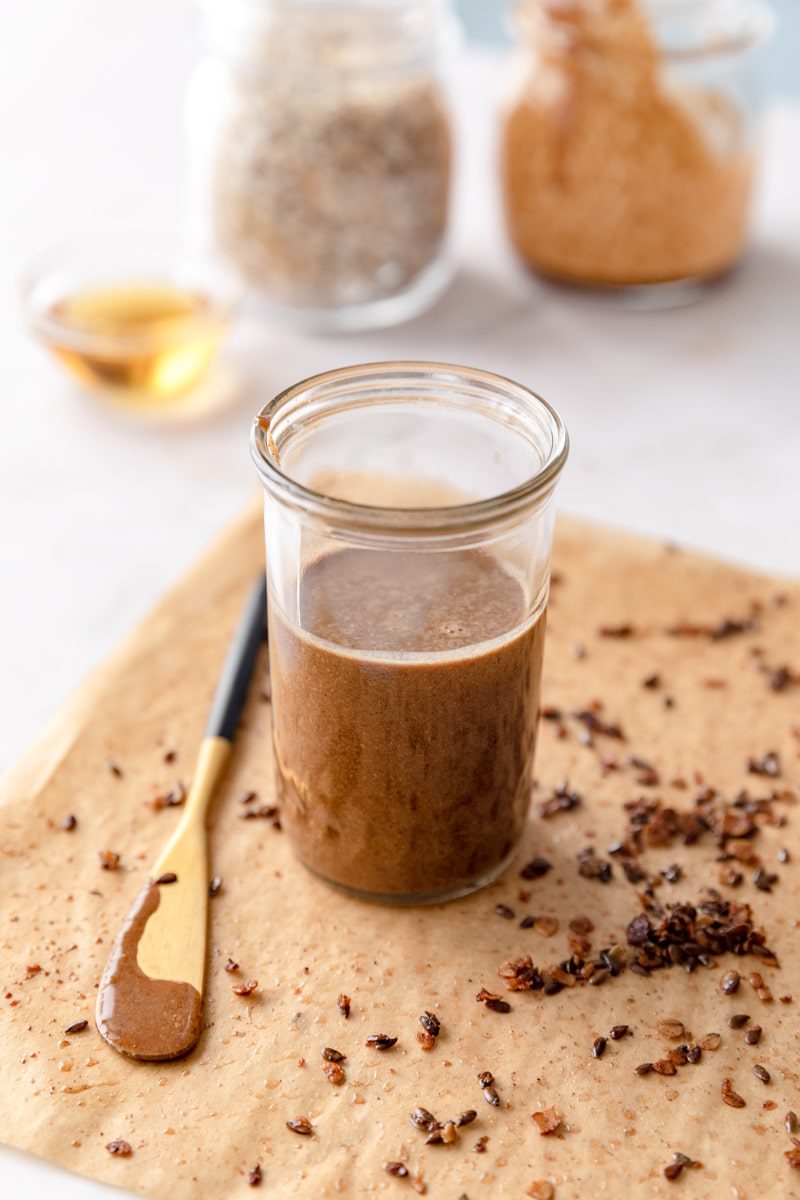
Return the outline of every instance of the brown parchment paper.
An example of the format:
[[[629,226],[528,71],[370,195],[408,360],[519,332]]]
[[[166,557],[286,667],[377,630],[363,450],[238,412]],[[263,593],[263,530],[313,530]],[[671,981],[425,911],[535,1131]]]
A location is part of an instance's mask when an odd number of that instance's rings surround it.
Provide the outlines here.
[[[605,718],[622,722],[628,741],[581,745],[574,722],[561,740],[552,721],[540,728],[537,800],[564,778],[584,796],[582,807],[545,821],[533,815],[522,857],[497,884],[475,896],[443,907],[405,910],[367,906],[332,891],[293,862],[285,836],[266,820],[243,820],[238,798],[252,788],[266,804],[272,795],[266,660],[261,664],[232,767],[211,818],[212,861],[224,884],[212,905],[205,1029],[196,1052],[174,1065],[123,1061],[97,1037],[92,1019],[97,984],[114,934],[179,811],[154,811],[148,801],[190,774],[216,675],[247,587],[262,561],[260,521],[254,513],[233,529],[92,679],[4,782],[0,820],[2,907],[0,1034],[0,1137],[69,1169],[165,1200],[248,1195],[247,1171],[258,1162],[270,1197],[388,1197],[414,1194],[411,1181],[385,1175],[384,1160],[404,1160],[437,1199],[523,1196],[533,1180],[550,1180],[557,1198],[686,1196],[746,1200],[800,1195],[786,1158],[785,1112],[799,1107],[798,815],[788,802],[786,828],[764,828],[756,843],[766,865],[781,876],[771,895],[756,890],[749,877],[734,895],[751,902],[782,962],[767,974],[776,1002],[763,1004],[745,980],[735,996],[723,996],[718,983],[728,967],[759,969],[756,959],[725,960],[690,977],[678,968],[644,979],[629,972],[601,987],[510,995],[511,1014],[491,1013],[473,998],[482,985],[500,992],[499,963],[525,952],[544,965],[565,957],[568,919],[590,915],[595,949],[621,938],[640,904],[618,868],[608,886],[577,875],[575,853],[590,844],[602,852],[624,830],[622,803],[643,792],[625,758],[633,753],[653,762],[665,781],[684,776],[690,790],[649,789],[686,808],[699,778],[730,794],[745,786],[755,795],[799,784],[799,686],[772,693],[754,650],[770,665],[800,668],[800,589],[653,543],[570,522],[561,523],[546,661],[545,702],[571,711],[602,699]],[[679,1017],[695,1037],[719,1030],[722,1047],[671,1078],[635,1075],[634,1066],[667,1052],[655,1022],[664,1015]],[[716,847],[711,841],[647,853],[643,862],[654,871],[677,859],[685,878],[659,890],[664,899],[691,900],[717,878]],[[677,620],[712,621],[745,615],[754,600],[764,604],[758,630],[718,642],[676,639],[657,632]],[[454,1146],[427,1146],[407,1115],[418,1104],[445,1118],[474,1106],[479,1116]],[[322,1074],[320,1051],[327,1045],[346,1053],[346,1084],[334,1088]],[[747,775],[746,760],[770,750],[780,753],[783,776],[775,781]],[[418,1016],[425,1008],[439,1014],[443,1034],[430,1054],[417,1045]],[[727,1026],[733,1012],[746,1012],[765,1029],[758,1048]],[[551,1105],[564,1117],[562,1136],[541,1137],[530,1115]],[[249,1000],[233,995],[228,955],[261,986]],[[555,864],[546,878],[523,885],[518,867],[536,852]],[[623,1021],[635,1032],[593,1060],[592,1040]],[[524,914],[556,916],[561,929],[549,939],[517,926]],[[677,1149],[704,1163],[671,1184],[662,1174]],[[495,1109],[482,1100],[476,1072],[492,1070],[503,1104]],[[628,622],[644,632],[622,641],[598,637],[598,626]],[[721,1082],[728,1076],[747,1104],[738,1110],[721,1103]],[[374,1032],[398,1036],[398,1046],[384,1054],[363,1046]],[[103,872],[97,860],[102,848],[120,852],[123,869]],[[284,1123],[300,1114],[313,1122],[313,1137],[297,1137]],[[104,1145],[116,1137],[132,1143],[131,1158],[111,1158]],[[348,1022],[336,1008],[340,991],[353,998]],[[603,774],[601,754],[617,757],[623,768]],[[85,1017],[88,1030],[65,1038],[65,1028]],[[756,1062],[772,1073],[766,1086],[751,1073]],[[653,671],[663,678],[660,690],[641,687]],[[495,914],[498,901],[515,909],[514,921]],[[68,812],[79,820],[72,833],[60,828]],[[781,846],[791,849],[792,862],[776,864]],[[485,1154],[472,1149],[480,1136],[489,1138]]]

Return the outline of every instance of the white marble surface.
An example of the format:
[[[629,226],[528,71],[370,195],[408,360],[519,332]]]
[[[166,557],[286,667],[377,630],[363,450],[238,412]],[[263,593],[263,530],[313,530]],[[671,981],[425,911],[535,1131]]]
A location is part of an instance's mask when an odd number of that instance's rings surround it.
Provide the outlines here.
[[[0,439],[0,676],[3,680],[0,768],[7,766],[71,690],[252,496],[256,485],[246,446],[252,413],[280,387],[300,376],[347,362],[408,357],[462,361],[518,377],[544,394],[560,409],[570,428],[574,448],[561,490],[562,508],[595,519],[681,540],[769,570],[800,573],[800,106],[774,105],[767,126],[765,171],[753,251],[742,272],[698,307],[647,315],[539,287],[516,267],[505,245],[494,192],[491,132],[499,59],[474,55],[462,65],[459,82],[462,161],[455,230],[460,274],[450,294],[427,316],[393,331],[335,339],[304,340],[244,319],[227,355],[245,376],[235,408],[206,425],[170,431],[132,426],[79,395],[21,328],[14,292],[16,275],[31,253],[75,230],[135,222],[162,226],[177,223],[184,208],[186,171],[181,104],[196,48],[194,11],[187,0],[26,0],[0,0],[0,133],[5,174],[1,195],[0,377],[4,417]],[[83,1200],[115,1193],[0,1148],[0,1195]]]

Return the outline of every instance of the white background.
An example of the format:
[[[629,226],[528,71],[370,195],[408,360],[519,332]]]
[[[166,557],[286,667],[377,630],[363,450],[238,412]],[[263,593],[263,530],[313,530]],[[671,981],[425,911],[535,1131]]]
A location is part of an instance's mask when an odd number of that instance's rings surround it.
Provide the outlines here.
[[[251,416],[278,388],[315,371],[350,362],[405,357],[460,361],[517,377],[553,401],[569,425],[574,450],[560,492],[561,507],[587,517],[675,539],[777,572],[800,573],[800,107],[774,104],[767,126],[765,167],[753,253],[739,274],[697,307],[660,314],[628,313],[612,302],[573,296],[538,286],[516,267],[505,245],[495,193],[492,130],[501,59],[473,52],[458,71],[462,158],[456,212],[457,283],[433,313],[391,332],[307,341],[245,318],[238,327],[227,357],[243,376],[234,408],[203,426],[165,430],[132,425],[81,396],[25,334],[15,298],[15,278],[31,255],[75,231],[126,224],[178,225],[185,209],[187,166],[181,106],[197,48],[195,13],[187,0],[0,0],[0,162],[0,265],[0,563],[0,768],[7,767],[66,695],[251,498],[256,486],[246,447]],[[69,1200],[114,1193],[0,1149],[1,1194]]]

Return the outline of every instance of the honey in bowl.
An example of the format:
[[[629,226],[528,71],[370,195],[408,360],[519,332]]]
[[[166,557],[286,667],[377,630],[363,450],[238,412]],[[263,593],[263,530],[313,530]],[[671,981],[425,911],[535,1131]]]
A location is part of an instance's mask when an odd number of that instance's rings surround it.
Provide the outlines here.
[[[21,301],[30,329],[70,374],[109,403],[148,418],[171,420],[204,415],[226,405],[236,393],[235,378],[223,368],[210,369],[229,326],[241,293],[241,285],[224,260],[207,248],[177,231],[120,231],[89,234],[43,253],[28,269],[21,281]]]
[[[177,284],[141,281],[117,285],[91,285],[60,297],[48,307],[42,333],[53,352],[82,383],[115,390],[134,404],[145,404],[156,407],[173,401],[199,382],[218,350],[227,324],[227,315],[208,295]]]

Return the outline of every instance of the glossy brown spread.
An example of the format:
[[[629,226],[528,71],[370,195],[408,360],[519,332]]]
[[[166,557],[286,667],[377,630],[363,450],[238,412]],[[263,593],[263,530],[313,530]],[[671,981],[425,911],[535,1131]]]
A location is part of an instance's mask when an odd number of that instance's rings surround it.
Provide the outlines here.
[[[149,880],[138,896],[116,940],[100,986],[96,1009],[97,1028],[106,1041],[120,1052],[138,1059],[163,1060],[178,1057],[186,1053],[196,1044],[201,1029],[201,996],[190,983],[150,978],[141,969],[137,959],[138,946],[148,920],[158,907],[160,900],[160,888]]]
[[[277,770],[284,822],[298,855],[309,867],[333,882],[378,897],[430,898],[456,893],[493,876],[516,847],[528,809],[535,738],[544,620],[530,621],[521,583],[492,556],[475,550],[423,555],[351,549],[326,556],[306,568],[300,583],[300,629],[273,606],[270,615],[271,664]]]

